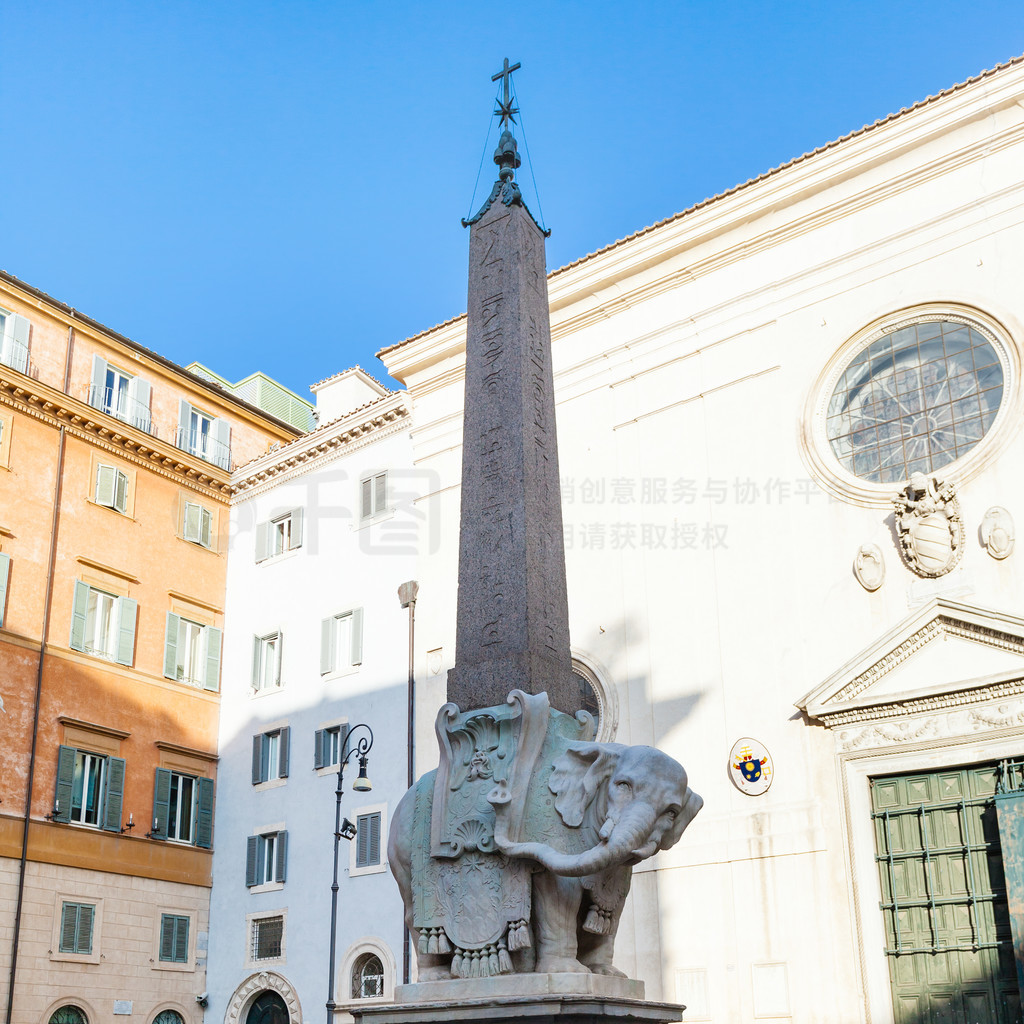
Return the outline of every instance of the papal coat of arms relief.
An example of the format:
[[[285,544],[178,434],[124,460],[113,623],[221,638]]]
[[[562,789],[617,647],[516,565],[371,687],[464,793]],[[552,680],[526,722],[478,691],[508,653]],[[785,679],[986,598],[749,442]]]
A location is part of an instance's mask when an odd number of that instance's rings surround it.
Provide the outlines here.
[[[915,472],[904,490],[894,500],[896,529],[902,554],[908,566],[921,577],[931,578],[942,576],[953,569],[962,555],[964,543],[964,530],[958,501],[951,485]]]

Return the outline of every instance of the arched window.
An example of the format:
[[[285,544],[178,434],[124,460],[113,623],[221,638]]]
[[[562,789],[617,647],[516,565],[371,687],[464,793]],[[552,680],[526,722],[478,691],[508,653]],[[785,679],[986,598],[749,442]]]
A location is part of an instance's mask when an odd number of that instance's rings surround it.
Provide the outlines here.
[[[172,1009],[167,1009],[160,1012],[154,1019],[153,1024],[185,1024],[185,1021],[181,1014]]]
[[[287,1007],[282,997],[275,992],[267,991],[261,994],[252,1004],[246,1016],[246,1024],[290,1024],[290,1019]]]
[[[88,1024],[88,1020],[84,1012],[76,1006],[68,1004],[59,1008],[50,1016],[48,1024]]]
[[[618,724],[618,708],[614,688],[607,684],[605,674],[599,674],[598,669],[589,663],[590,659],[584,660],[585,655],[578,656],[575,650],[572,662],[572,670],[578,686],[577,708],[588,712],[593,716],[595,724],[595,738],[601,742],[608,742],[614,739]]]
[[[384,969],[380,958],[375,953],[364,953],[358,957],[353,966],[352,974],[351,995],[353,999],[379,998],[384,996]]]

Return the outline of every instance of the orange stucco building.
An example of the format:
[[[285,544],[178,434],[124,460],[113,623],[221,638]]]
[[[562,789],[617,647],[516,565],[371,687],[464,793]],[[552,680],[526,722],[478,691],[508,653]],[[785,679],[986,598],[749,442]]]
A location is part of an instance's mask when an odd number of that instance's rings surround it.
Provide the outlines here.
[[[127,1014],[148,1021],[168,1009],[190,1022],[201,1022],[211,862],[230,470],[296,436],[296,429],[12,277],[0,272],[0,691],[4,740],[0,748],[0,977],[11,979],[0,991],[0,1011],[5,1021],[46,1022],[62,1007],[78,1007],[90,1021],[116,1020]]]

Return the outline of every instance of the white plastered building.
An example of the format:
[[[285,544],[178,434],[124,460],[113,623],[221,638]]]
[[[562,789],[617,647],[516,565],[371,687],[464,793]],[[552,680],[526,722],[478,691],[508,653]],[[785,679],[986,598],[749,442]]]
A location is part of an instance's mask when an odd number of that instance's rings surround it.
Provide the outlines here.
[[[597,691],[603,739],[656,745],[685,764],[706,806],[675,848],[639,866],[618,937],[617,964],[646,983],[649,998],[685,1001],[691,1021],[926,1022],[954,1012],[976,1021],[1018,1020],[1019,996],[1006,891],[1016,885],[994,789],[1012,788],[1024,749],[1024,617],[1013,520],[1024,521],[1021,361],[1024,332],[1024,60],[1019,58],[557,270],[548,278],[573,656]],[[237,874],[245,854],[228,836],[294,815],[292,776],[253,812],[248,747],[253,731],[289,718],[309,735],[333,714],[386,714],[404,755],[404,620],[392,592],[406,578],[420,581],[415,643],[417,774],[436,763],[433,722],[454,657],[465,318],[456,318],[379,353],[406,392],[377,399],[409,410],[399,431],[352,454],[352,480],[374,467],[415,467],[421,543],[409,560],[344,562],[342,605],[380,606],[380,665],[371,671],[368,642],[361,673],[324,690],[311,653],[300,684],[268,697],[225,696],[216,866]],[[246,677],[275,601],[314,624],[330,612],[338,579],[323,572],[323,552],[314,577],[289,576],[289,563],[256,567],[240,531],[230,571],[225,659]],[[894,503],[914,471],[947,485],[937,502],[954,517],[948,556],[935,573],[901,551]],[[237,962],[223,1000],[255,975],[241,963],[246,916],[282,904],[282,894],[245,892],[215,876],[210,977],[226,947]],[[286,471],[238,493],[236,511],[259,523],[303,498]],[[316,885],[289,899],[289,935],[300,899],[322,917],[333,792],[328,784],[318,798]],[[322,988],[325,938],[318,922],[309,965],[286,964],[294,987]],[[307,446],[316,433],[240,471],[249,480]],[[740,751],[771,771],[752,787],[735,766]],[[399,912],[379,936],[401,963]],[[224,1020],[244,1020],[244,999]]]

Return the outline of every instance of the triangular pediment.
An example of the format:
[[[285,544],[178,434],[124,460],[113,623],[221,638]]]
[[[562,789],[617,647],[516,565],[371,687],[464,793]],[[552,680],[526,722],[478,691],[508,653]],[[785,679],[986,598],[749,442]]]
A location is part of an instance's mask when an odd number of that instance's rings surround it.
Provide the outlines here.
[[[887,634],[854,657],[796,704],[810,717],[831,725],[911,713],[918,708],[938,703],[974,703],[1024,691],[1024,618],[937,598],[908,616]]]

